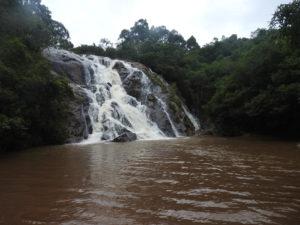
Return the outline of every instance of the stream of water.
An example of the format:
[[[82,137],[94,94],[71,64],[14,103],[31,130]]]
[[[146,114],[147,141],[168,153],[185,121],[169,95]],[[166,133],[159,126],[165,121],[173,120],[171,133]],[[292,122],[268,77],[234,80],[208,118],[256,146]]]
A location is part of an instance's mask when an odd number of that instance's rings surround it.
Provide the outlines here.
[[[116,225],[120,224],[141,225],[166,224],[170,225],[209,224],[235,225],[239,224],[276,225],[300,225],[300,145],[294,142],[286,142],[248,138],[231,138],[197,137],[195,138],[183,138],[159,141],[137,141],[130,143],[104,143],[89,145],[72,145],[45,147],[2,155],[0,159],[0,224],[10,225],[35,224],[50,224],[79,225],[91,224]]]

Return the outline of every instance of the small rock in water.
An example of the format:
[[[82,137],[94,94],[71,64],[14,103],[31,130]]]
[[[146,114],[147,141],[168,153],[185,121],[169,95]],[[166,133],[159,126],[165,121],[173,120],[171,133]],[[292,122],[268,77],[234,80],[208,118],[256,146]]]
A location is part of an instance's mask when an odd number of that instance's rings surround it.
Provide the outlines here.
[[[133,141],[137,139],[137,135],[134,133],[128,130],[126,130],[126,131],[117,137],[112,140],[112,142],[126,142]]]
[[[137,102],[134,98],[130,98],[128,101],[128,105],[129,104],[134,107],[135,107],[139,104]]]
[[[91,86],[90,88],[93,93],[96,93],[97,91],[97,87],[95,86]]]
[[[110,138],[110,136],[109,135],[104,133],[102,136],[101,140],[109,140]]]
[[[96,95],[96,99],[99,104],[102,105],[105,101],[105,100],[104,96],[98,93]]]
[[[154,95],[155,94],[149,94],[147,97],[148,101],[154,102],[156,99]]]

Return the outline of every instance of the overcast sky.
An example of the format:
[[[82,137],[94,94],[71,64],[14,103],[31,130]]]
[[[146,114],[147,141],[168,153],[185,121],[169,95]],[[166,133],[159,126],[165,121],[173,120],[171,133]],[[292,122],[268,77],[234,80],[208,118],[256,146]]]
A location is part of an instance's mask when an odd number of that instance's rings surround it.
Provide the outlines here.
[[[122,29],[128,29],[133,26],[134,22],[141,18],[146,18],[150,26],[155,26],[164,25],[170,30],[175,29],[186,38],[194,35],[197,39],[198,43],[202,45],[211,42],[214,37],[230,36],[232,34],[236,34],[240,37],[249,37],[251,32],[259,28],[267,27],[272,15],[279,4],[291,2],[291,0],[41,0],[52,12],[52,18],[63,23],[69,31],[71,36],[71,40],[76,46],[82,44],[90,44],[94,43],[98,44],[101,38],[107,38],[113,42],[117,42],[118,37]]]

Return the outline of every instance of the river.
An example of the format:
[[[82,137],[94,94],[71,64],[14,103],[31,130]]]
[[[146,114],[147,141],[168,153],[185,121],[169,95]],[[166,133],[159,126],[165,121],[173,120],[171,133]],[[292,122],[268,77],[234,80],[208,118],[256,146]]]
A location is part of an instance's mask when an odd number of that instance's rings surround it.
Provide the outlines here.
[[[2,155],[0,159],[0,224],[14,225],[31,224],[63,224],[67,225],[96,224],[111,225],[126,224],[130,225],[141,224],[149,225],[160,224],[168,225],[211,224],[233,225],[238,224],[267,224],[300,225],[300,145],[295,142],[286,142],[254,138],[234,138],[198,137],[196,138],[184,138],[160,141],[139,141],[122,144],[69,145],[38,148]]]

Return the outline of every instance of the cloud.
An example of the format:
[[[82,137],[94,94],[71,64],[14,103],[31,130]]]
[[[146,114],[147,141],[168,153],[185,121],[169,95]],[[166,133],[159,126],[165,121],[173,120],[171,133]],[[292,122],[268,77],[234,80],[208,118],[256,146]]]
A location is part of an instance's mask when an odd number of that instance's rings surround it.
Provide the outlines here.
[[[169,29],[177,29],[186,39],[193,34],[202,45],[211,41],[215,37],[228,36],[232,34],[237,34],[241,37],[249,37],[252,31],[262,27],[267,27],[272,15],[279,4],[291,2],[291,0],[196,0],[113,0],[45,0],[41,1],[52,11],[53,18],[63,23],[70,32],[72,40],[75,45],[98,43],[101,38],[107,38],[116,43],[119,34],[121,30],[130,28],[138,19],[143,18],[147,19],[149,24],[157,26],[164,25]]]

